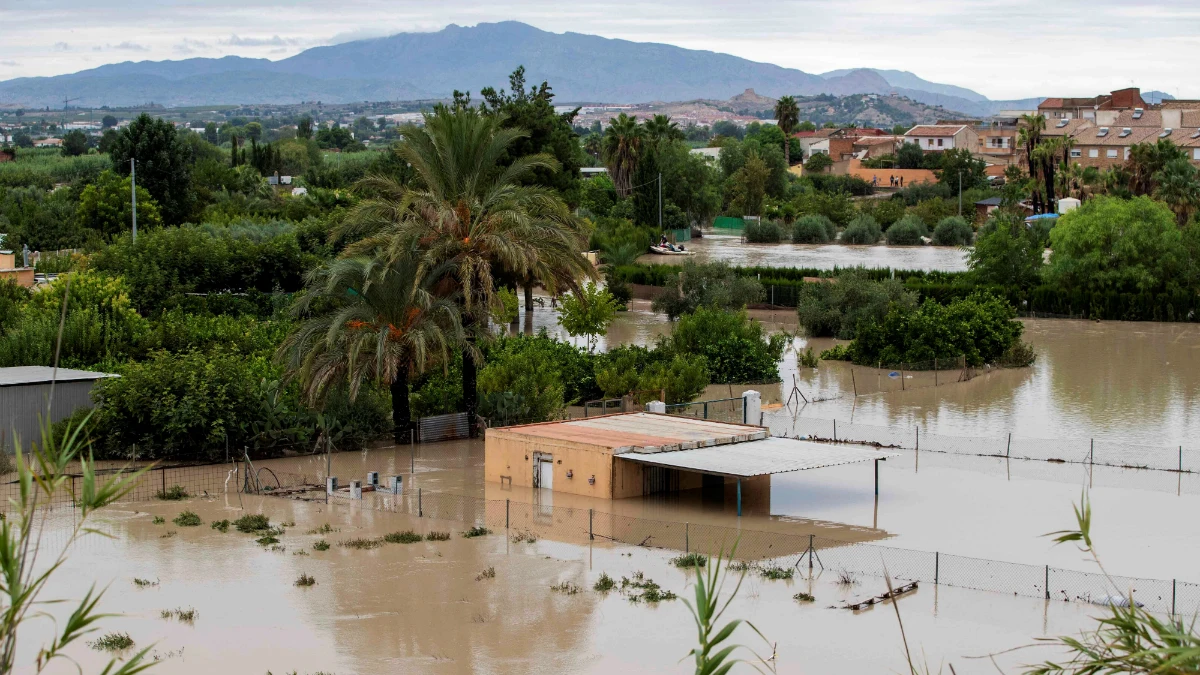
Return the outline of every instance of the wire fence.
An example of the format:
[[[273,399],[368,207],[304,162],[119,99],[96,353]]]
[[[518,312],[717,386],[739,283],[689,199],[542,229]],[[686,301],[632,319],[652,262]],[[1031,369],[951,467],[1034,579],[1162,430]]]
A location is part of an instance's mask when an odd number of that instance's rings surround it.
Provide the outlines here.
[[[740,424],[749,423],[757,424],[758,420],[750,422],[745,419],[745,397],[740,397],[729,398],[665,405],[665,412],[670,415],[691,417],[701,419]]]
[[[716,525],[637,518],[593,510],[519,501],[489,499],[417,489],[396,496],[385,491],[363,494],[363,504],[369,508],[435,519],[461,522],[466,527],[483,527],[518,541],[548,540],[583,545],[599,541],[714,556],[737,544],[736,558],[763,567],[777,566],[817,574],[836,574],[851,580],[858,576],[883,577],[1051,600],[1105,604],[1131,598],[1151,611],[1176,615],[1200,614],[1200,583],[1116,576],[1110,578],[1098,573],[898,548],[863,542],[848,542],[820,536],[743,529]]]
[[[998,368],[988,365],[977,367],[967,365],[965,355],[919,362],[890,364],[880,364],[875,367],[857,365],[847,362],[839,365],[850,371],[851,391],[855,397],[883,393],[899,392],[914,389],[943,386],[966,382]]]
[[[1051,439],[1022,437],[1011,433],[1001,437],[940,435],[923,432],[920,427],[899,424],[880,426],[841,420],[794,416],[778,410],[764,415],[764,421],[774,435],[945,453],[1033,460],[1179,472],[1200,472],[1200,448],[1179,446],[1150,446],[1109,439]]]

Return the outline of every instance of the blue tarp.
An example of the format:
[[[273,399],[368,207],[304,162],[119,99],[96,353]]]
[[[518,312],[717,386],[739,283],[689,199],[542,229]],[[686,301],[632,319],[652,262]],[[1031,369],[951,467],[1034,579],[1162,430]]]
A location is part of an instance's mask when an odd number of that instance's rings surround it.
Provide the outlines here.
[[[1026,218],[1024,222],[1029,222],[1037,220],[1048,219],[1057,219],[1059,216],[1059,214],[1048,213],[1050,214],[1043,214],[1033,215]]]

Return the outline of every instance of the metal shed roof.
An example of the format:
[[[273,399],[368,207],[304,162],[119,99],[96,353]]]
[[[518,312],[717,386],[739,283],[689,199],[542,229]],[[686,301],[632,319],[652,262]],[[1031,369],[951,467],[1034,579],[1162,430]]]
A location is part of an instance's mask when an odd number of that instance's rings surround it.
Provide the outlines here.
[[[105,373],[62,368],[58,368],[56,373],[54,368],[43,366],[22,366],[14,367],[0,368],[0,387],[40,384],[50,383],[53,379],[59,382],[94,380],[110,377],[118,377],[117,375]]]
[[[681,416],[637,412],[501,428],[497,430],[510,434],[570,441],[611,448],[614,454],[633,452],[660,452],[736,443],[769,437],[768,429],[757,426],[727,423]]]
[[[888,458],[899,455],[869,448],[851,447],[776,437],[701,448],[652,453],[628,452],[618,456],[622,459],[653,465],[711,474],[745,478],[750,477],[840,465]]]

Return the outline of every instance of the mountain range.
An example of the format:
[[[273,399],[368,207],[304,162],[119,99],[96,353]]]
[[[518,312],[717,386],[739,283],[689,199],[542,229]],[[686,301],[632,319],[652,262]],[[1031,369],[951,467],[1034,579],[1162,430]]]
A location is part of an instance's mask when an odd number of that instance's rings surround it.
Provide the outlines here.
[[[816,74],[709,51],[687,49],[665,44],[635,42],[576,33],[554,33],[511,21],[466,27],[451,25],[438,32],[408,33],[312,48],[278,61],[234,57],[116,63],[60,76],[20,78],[0,82],[0,105],[39,107],[61,105],[64,98],[79,99],[75,104],[84,107],[143,105],[152,102],[168,106],[234,103],[298,103],[311,100],[330,103],[447,98],[454,89],[477,92],[485,86],[504,87],[509,73],[519,65],[525,65],[529,82],[550,81],[559,102],[629,103],[699,99],[726,99],[749,88],[768,96],[834,94],[893,94],[975,117],[993,114],[1000,109],[1034,109],[1041,98],[997,102],[967,88],[930,82],[906,71],[860,68]]]

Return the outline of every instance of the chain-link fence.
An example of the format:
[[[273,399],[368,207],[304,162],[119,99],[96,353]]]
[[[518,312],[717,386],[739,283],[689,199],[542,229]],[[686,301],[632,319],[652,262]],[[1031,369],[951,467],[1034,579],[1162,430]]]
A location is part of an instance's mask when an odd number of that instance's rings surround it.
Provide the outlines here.
[[[1200,472],[1200,449],[1182,446],[1149,446],[1108,439],[1046,439],[1022,437],[1011,433],[1001,437],[974,436],[955,436],[925,433],[920,427],[899,424],[884,426],[842,420],[794,416],[783,410],[764,415],[764,422],[775,436],[796,437],[945,453],[1047,461],[1051,462],[1091,464],[1123,468],[1149,469],[1178,472]]]
[[[835,574],[851,583],[857,576],[884,577],[1052,600],[1104,604],[1130,597],[1151,611],[1184,615],[1200,613],[1200,584],[1180,581],[1103,576],[1104,574],[898,548],[863,542],[848,542],[820,536],[744,529],[724,526],[639,518],[594,510],[508,500],[495,500],[417,489],[398,496],[385,492],[365,493],[362,504],[371,508],[463,523],[467,526],[480,526],[517,540],[534,541],[541,539],[582,545],[597,541],[711,555],[737,547],[736,559],[764,566],[779,566],[817,574]]]

